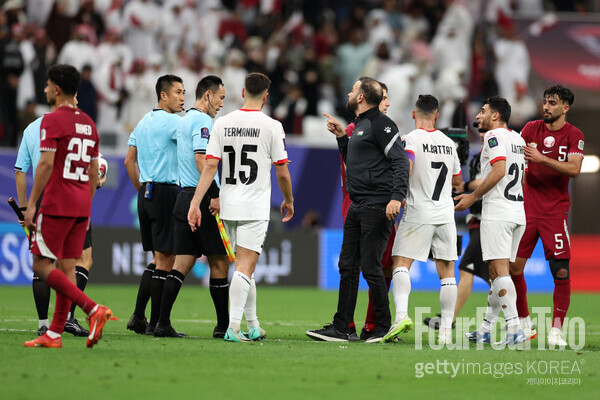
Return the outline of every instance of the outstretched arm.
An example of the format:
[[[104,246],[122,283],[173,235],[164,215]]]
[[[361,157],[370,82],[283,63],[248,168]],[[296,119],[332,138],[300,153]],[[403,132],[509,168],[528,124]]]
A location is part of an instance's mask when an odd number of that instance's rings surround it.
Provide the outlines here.
[[[492,170],[483,181],[479,187],[473,192],[469,194],[462,194],[454,198],[454,200],[461,200],[455,207],[455,211],[463,211],[467,209],[480,198],[492,189],[505,175],[506,160],[497,160],[492,166]]]

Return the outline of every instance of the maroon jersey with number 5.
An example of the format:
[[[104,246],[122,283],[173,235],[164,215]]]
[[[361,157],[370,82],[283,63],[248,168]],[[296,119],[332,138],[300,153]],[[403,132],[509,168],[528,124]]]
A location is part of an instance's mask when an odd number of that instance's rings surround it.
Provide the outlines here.
[[[569,182],[569,176],[560,173],[540,163],[529,162],[527,171],[525,175],[524,196],[526,218],[549,218],[566,219],[568,215],[570,200],[568,188]],[[567,122],[560,130],[554,131],[548,130],[543,120],[536,120],[526,124],[522,131],[522,137],[528,145],[535,144],[539,152],[548,157],[563,162],[571,155],[578,155],[583,156],[584,142],[584,135],[579,129]]]
[[[91,198],[88,171],[90,162],[98,157],[99,138],[95,125],[91,118],[79,109],[66,106],[62,106],[55,111],[44,116],[41,123],[40,138],[40,151],[52,151],[56,153],[52,172],[48,182],[45,188],[40,208],[40,212],[47,215],[69,217],[89,217],[91,210]]]

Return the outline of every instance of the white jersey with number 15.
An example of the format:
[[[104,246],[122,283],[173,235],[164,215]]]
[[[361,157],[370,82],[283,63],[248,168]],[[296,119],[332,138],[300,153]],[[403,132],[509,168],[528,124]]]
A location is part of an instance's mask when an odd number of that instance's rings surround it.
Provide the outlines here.
[[[220,196],[221,219],[237,221],[254,220],[269,220],[271,199],[271,164],[288,163],[288,158],[285,145],[285,135],[281,123],[256,110],[247,110],[241,109],[232,112],[216,120],[211,133],[206,152],[206,158],[221,159],[222,168]]]
[[[451,139],[439,130],[427,130],[419,128],[401,137],[405,144],[405,151],[414,155],[415,159],[409,181],[409,188],[403,220],[410,222],[424,224],[445,224],[454,222],[454,206],[452,196],[452,176],[461,174],[461,168],[454,143]]]

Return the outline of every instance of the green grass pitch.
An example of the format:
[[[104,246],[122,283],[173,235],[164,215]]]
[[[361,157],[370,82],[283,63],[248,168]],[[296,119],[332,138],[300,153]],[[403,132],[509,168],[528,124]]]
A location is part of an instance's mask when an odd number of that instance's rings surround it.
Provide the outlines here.
[[[581,317],[585,322],[585,345],[579,350],[550,351],[537,349],[537,340],[532,341],[532,350],[470,350],[433,350],[426,344],[422,350],[415,350],[415,332],[408,332],[400,343],[367,345],[363,343],[324,343],[310,340],[304,332],[321,326],[331,320],[337,303],[337,293],[303,288],[258,288],[258,308],[261,325],[269,332],[266,341],[249,344],[235,344],[213,339],[214,309],[207,288],[184,286],[173,311],[173,326],[191,336],[184,339],[158,338],[136,335],[125,328],[133,308],[136,292],[134,286],[100,286],[91,284],[86,292],[97,301],[109,305],[120,320],[108,322],[102,340],[92,349],[85,348],[85,339],[64,335],[62,349],[25,349],[22,343],[35,337],[37,322],[30,287],[0,287],[0,399],[201,399],[310,399],[314,398],[339,399],[409,398],[416,395],[434,399],[507,398],[560,398],[597,399],[600,392],[600,321],[598,317],[600,295],[573,294],[569,317]],[[434,312],[439,309],[439,294],[434,292],[412,292],[410,302],[411,315],[415,306],[430,306]],[[474,293],[465,305],[463,316],[475,316],[475,307],[485,305],[486,293]],[[551,306],[552,294],[529,294],[529,307]],[[366,305],[366,292],[360,292],[356,315],[357,326],[362,326]],[[428,363],[432,373],[423,373]],[[79,309],[75,315],[83,319]],[[468,363],[472,369],[463,370]]]

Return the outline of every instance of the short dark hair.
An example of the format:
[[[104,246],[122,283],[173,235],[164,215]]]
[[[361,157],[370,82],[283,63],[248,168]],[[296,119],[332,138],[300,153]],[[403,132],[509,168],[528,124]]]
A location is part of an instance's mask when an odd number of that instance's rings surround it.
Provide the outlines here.
[[[574,100],[574,96],[573,92],[569,89],[561,85],[555,85],[550,87],[544,91],[543,98],[549,97],[553,97],[555,94],[562,103],[567,103],[569,106],[573,104]]]
[[[435,96],[426,94],[427,95],[419,95],[419,96],[415,104],[416,109],[422,114],[427,115],[435,114],[439,108],[439,102]]]
[[[168,74],[160,77],[158,79],[155,87],[158,101],[161,99],[160,93],[163,92],[167,93],[169,89],[173,84],[174,82],[178,82],[184,84],[181,78],[175,75]]]
[[[366,77],[362,77],[358,79],[361,83],[360,90],[364,97],[367,104],[376,106],[382,101],[383,97],[383,92],[381,84],[376,80],[372,78]]]
[[[201,99],[205,92],[209,90],[214,93],[214,92],[218,91],[220,86],[225,86],[221,78],[217,76],[213,75],[208,75],[201,79],[198,83],[196,89],[196,98],[197,100]]]
[[[63,64],[57,64],[48,68],[46,75],[48,79],[61,88],[62,91],[65,95],[72,96],[76,95],[80,85],[80,74],[76,68],[71,65]]]
[[[486,99],[483,104],[488,104],[491,111],[494,112],[498,112],[500,117],[501,122],[508,123],[510,118],[511,112],[511,106],[505,98],[497,96],[493,96]]]
[[[244,85],[245,93],[251,97],[255,97],[260,95],[269,89],[271,84],[271,81],[265,74],[257,72],[254,72],[247,74]]]
[[[386,84],[380,81],[378,81],[378,82],[382,88],[382,90],[384,90],[388,92],[389,94],[389,92],[388,88]]]

